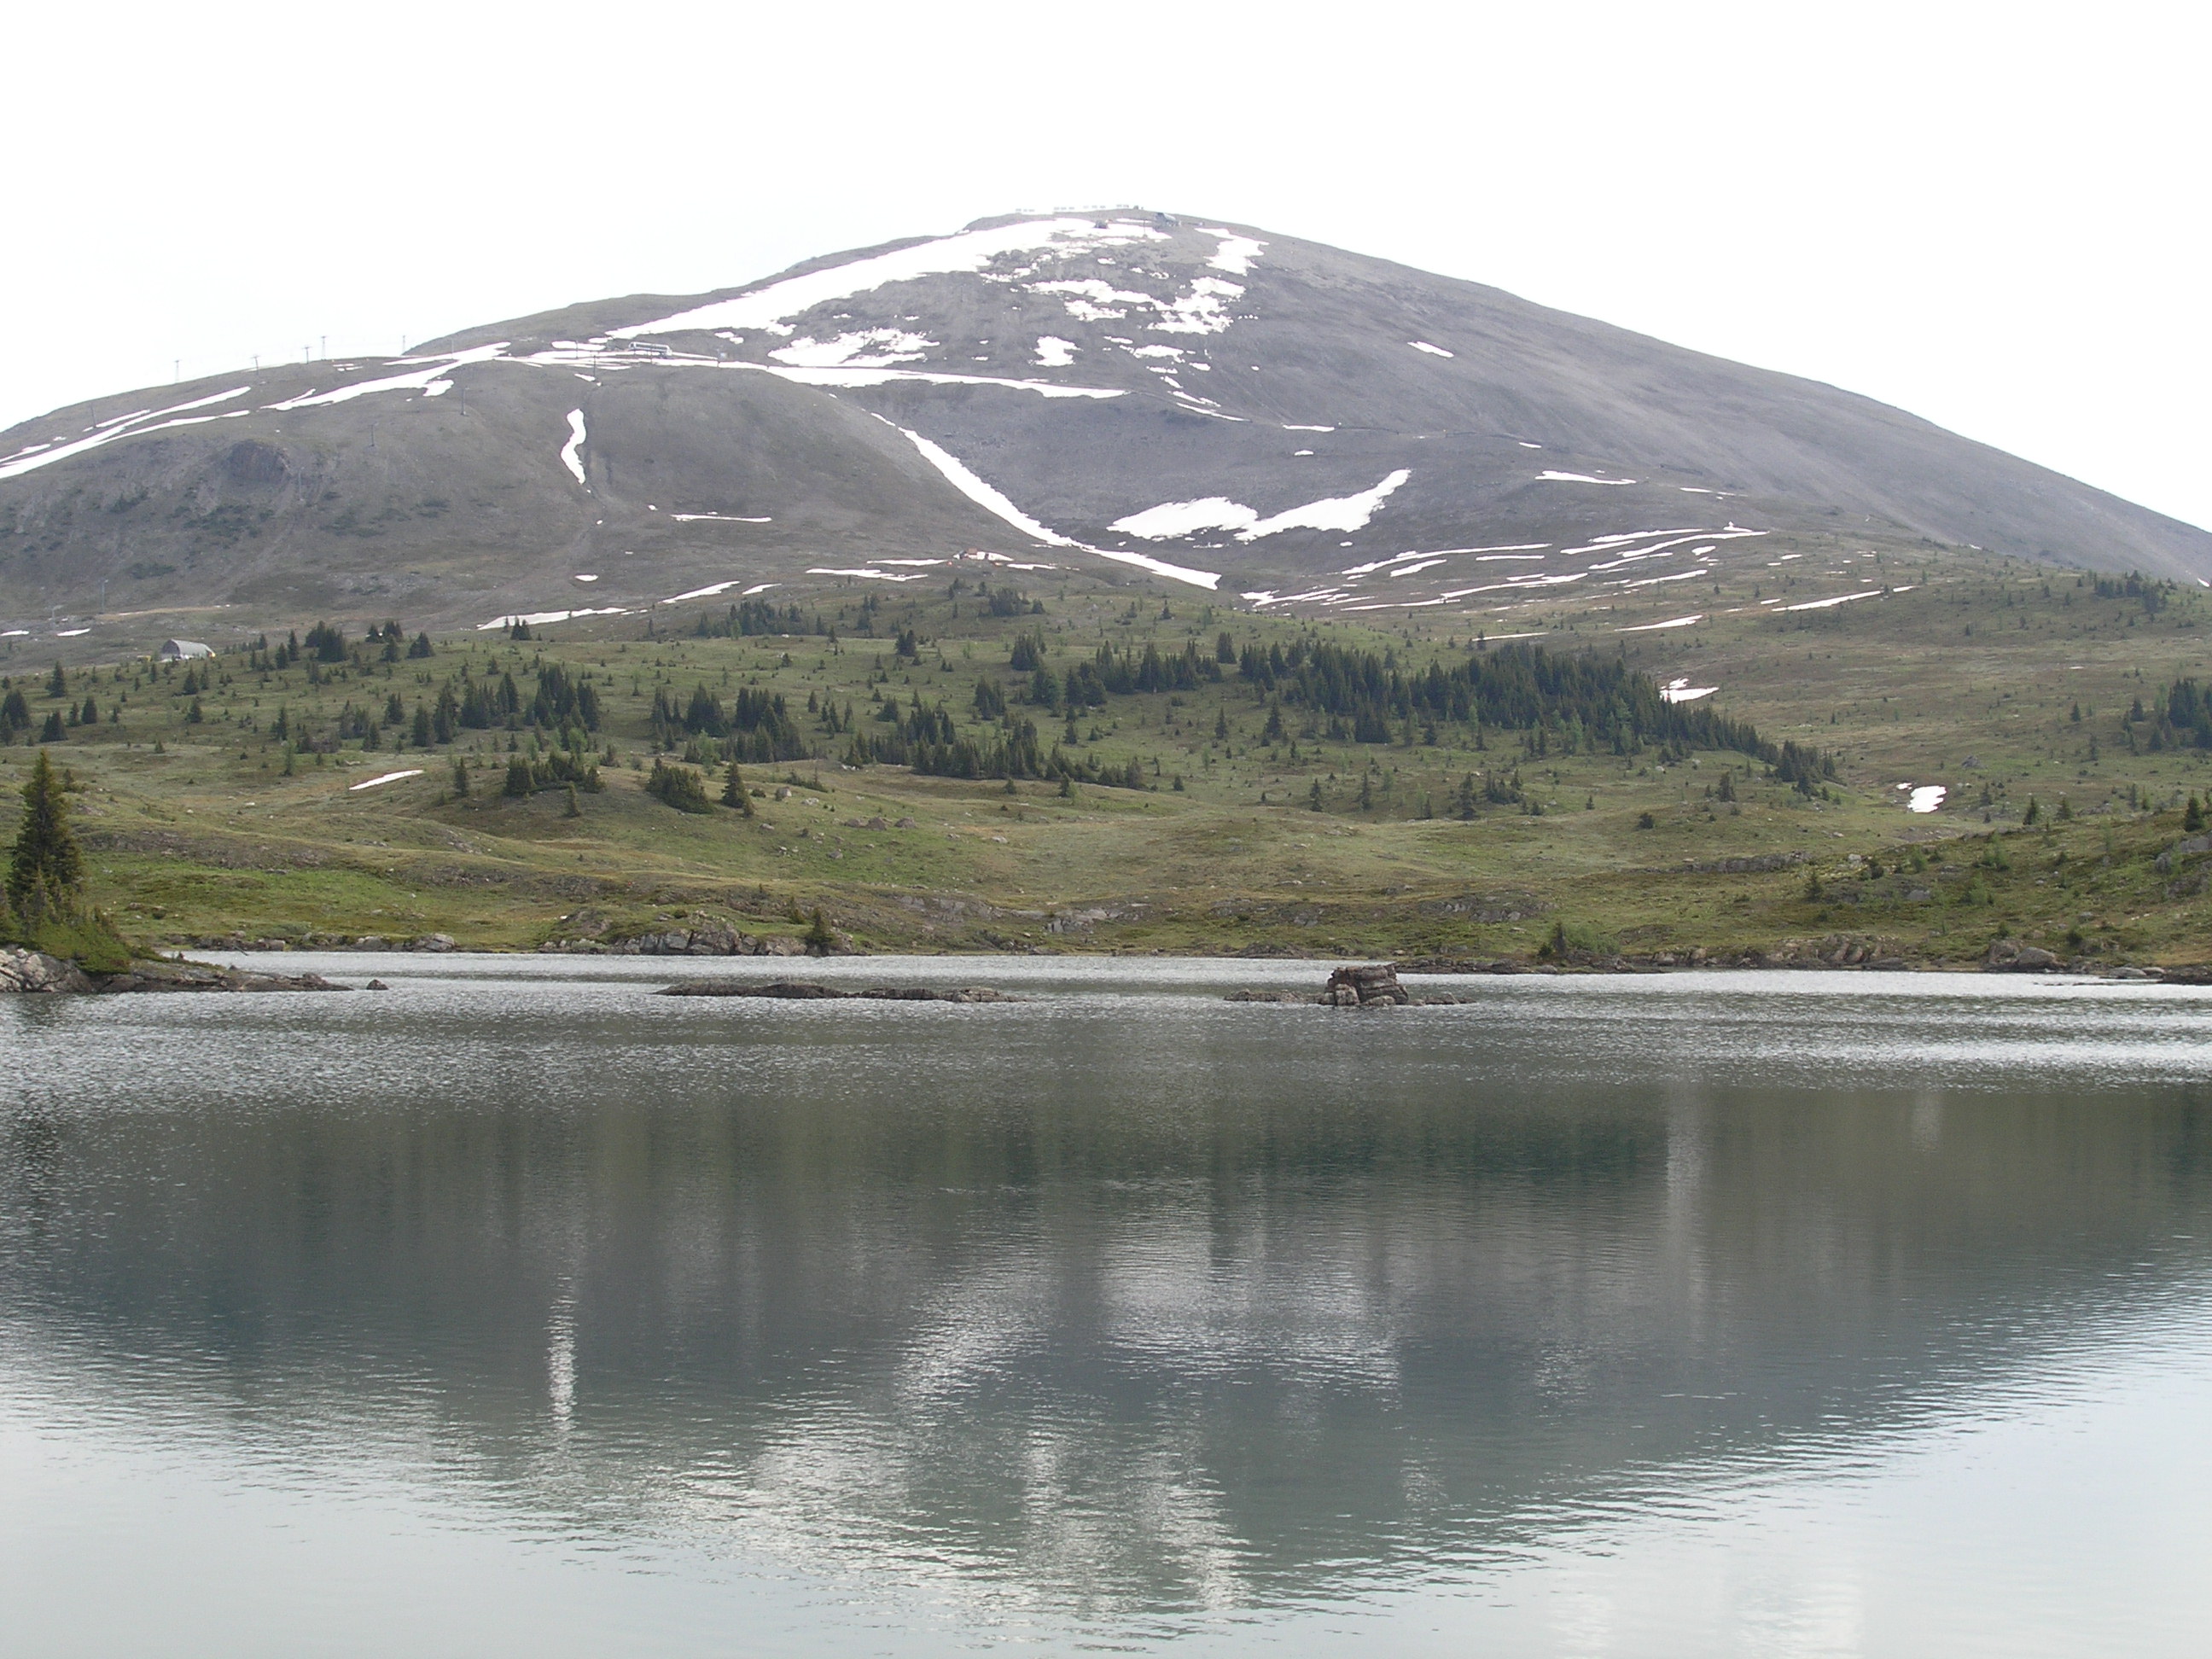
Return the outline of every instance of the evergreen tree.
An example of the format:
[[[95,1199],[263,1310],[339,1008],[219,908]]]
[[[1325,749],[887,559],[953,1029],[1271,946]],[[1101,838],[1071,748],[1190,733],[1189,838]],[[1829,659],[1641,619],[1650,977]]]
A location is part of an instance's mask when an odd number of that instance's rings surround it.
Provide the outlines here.
[[[810,954],[826,956],[834,945],[834,939],[821,909],[817,908],[813,911],[810,927],[804,939]]]
[[[736,762],[732,760],[728,766],[720,799],[723,805],[737,809],[742,816],[750,818],[755,816],[750,797]]]
[[[2032,826],[2039,823],[2041,814],[2039,804],[2034,795],[2029,795],[2022,822],[2023,827]]]
[[[580,818],[581,815],[576,785],[571,781],[565,787],[565,800],[563,817],[569,818]]]
[[[2197,833],[2204,828],[2205,819],[2204,810],[2197,795],[2193,793],[2188,799],[2182,826],[2185,833]]]
[[[471,788],[467,766],[460,757],[455,756],[453,767],[453,791],[457,797],[465,799],[470,795]],[[289,768],[288,756],[288,772]]]
[[[67,680],[63,665],[57,660],[48,681],[47,694],[50,697],[58,699],[66,696],[68,691]]]
[[[502,793],[511,798],[526,797],[532,792],[532,778],[529,763],[518,753],[510,757]]]
[[[646,791],[679,811],[697,814],[709,813],[712,810],[701,774],[689,767],[670,764],[656,757],[646,783]]]
[[[67,823],[68,809],[60,779],[46,752],[39,753],[23,791],[24,808],[19,833],[12,851],[5,891],[18,915],[34,923],[44,912],[66,912],[74,907],[82,884],[82,860]]]

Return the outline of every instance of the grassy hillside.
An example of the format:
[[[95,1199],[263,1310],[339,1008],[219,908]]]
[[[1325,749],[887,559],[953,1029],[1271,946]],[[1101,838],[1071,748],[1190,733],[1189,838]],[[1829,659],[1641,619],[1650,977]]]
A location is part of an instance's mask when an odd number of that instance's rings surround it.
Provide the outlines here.
[[[2188,798],[2211,782],[2183,683],[2202,682],[2206,596],[1936,550],[1778,540],[1761,574],[1488,611],[1397,610],[1323,622],[1236,611],[1181,587],[1073,580],[980,593],[975,578],[824,586],[744,625],[797,631],[702,638],[733,624],[727,600],[592,622],[526,640],[487,632],[419,645],[351,636],[327,664],[255,652],[160,669],[143,661],[75,671],[54,696],[46,664],[6,663],[35,738],[56,716],[99,902],[143,941],[451,933],[465,945],[529,949],[549,939],[615,939],[695,917],[726,920],[750,934],[799,933],[815,908],[868,950],[1024,948],[1530,957],[1559,934],[1585,955],[1833,950],[1963,963],[2002,936],[2113,963],[2195,961],[2206,956],[2203,858],[2176,847]],[[1525,648],[1717,693],[1672,709],[1753,726],[1765,752],[1619,736],[1554,704],[1531,728],[1495,703],[1465,720],[1316,707],[1312,684],[1252,674],[1274,649],[1313,663],[1316,647],[1374,655],[1385,672],[1489,676]],[[848,764],[868,748],[994,770],[1011,734],[1033,777],[918,775],[908,763]],[[1180,688],[1089,690],[1069,717],[1067,677],[1139,672],[1147,647]],[[648,791],[656,759],[697,772],[708,809],[683,812]],[[1818,749],[1834,772],[1794,783],[1771,758],[1784,742]],[[738,752],[754,816],[718,805],[729,752]],[[21,732],[0,750],[0,779],[13,782],[32,752]],[[1047,707],[1035,668],[1011,665],[1025,636],[1059,696]],[[1946,786],[1942,811],[1906,811],[1911,787]],[[506,794],[512,761],[536,761],[530,793]]]

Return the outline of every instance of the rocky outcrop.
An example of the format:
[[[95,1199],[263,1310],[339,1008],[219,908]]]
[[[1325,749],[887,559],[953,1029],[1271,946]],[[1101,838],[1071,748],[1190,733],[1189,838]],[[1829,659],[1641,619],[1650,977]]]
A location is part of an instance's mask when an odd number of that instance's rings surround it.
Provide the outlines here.
[[[1984,958],[1983,971],[2002,972],[2039,972],[2062,970],[2066,967],[2065,962],[2053,952],[2035,946],[2025,946],[2008,939],[1991,942]]]
[[[1330,1006],[1368,1008],[1403,1006],[1412,1000],[1400,984],[1396,970],[1391,963],[1341,967],[1333,972],[1321,1000]]]
[[[1808,861],[1808,855],[1800,850],[1786,853],[1738,856],[1705,861],[1684,860],[1679,868],[1686,873],[1716,874],[1768,873],[1794,867]]]
[[[726,997],[801,1000],[855,1000],[944,1002],[962,1004],[1007,1003],[1025,1000],[989,988],[974,987],[951,988],[878,987],[850,991],[812,981],[782,981],[758,983],[728,981],[693,981],[667,986],[659,994],[680,997]]]
[[[608,942],[587,938],[549,939],[538,948],[547,953],[710,957],[803,957],[809,953],[805,939],[786,935],[747,935],[720,923],[690,928],[671,928]],[[850,940],[834,933],[831,954],[851,954]]]
[[[156,961],[139,963],[122,973],[99,975],[94,988],[102,994],[151,993],[252,993],[344,991],[351,989],[313,974],[293,975],[268,974],[194,963]]]
[[[439,932],[418,936],[346,936],[309,932],[295,941],[280,937],[250,939],[241,934],[188,937],[183,943],[190,949],[236,952],[277,952],[293,950],[383,952],[397,951],[445,953],[459,948],[453,937]]]
[[[1417,1001],[1400,985],[1395,964],[1385,963],[1340,967],[1334,970],[1325,988],[1319,994],[1250,989],[1227,994],[1224,1001],[1336,1006],[1376,1009],[1407,1006]],[[1443,995],[1418,1000],[1424,1004],[1444,1004],[1472,1000]]]
[[[33,951],[0,946],[0,993],[46,994],[86,993],[95,988],[91,981],[71,963]]]
[[[315,975],[288,975],[262,974],[202,963],[161,960],[141,961],[118,973],[88,974],[70,963],[34,951],[0,947],[0,993],[115,994],[179,992],[337,991],[349,989]]]

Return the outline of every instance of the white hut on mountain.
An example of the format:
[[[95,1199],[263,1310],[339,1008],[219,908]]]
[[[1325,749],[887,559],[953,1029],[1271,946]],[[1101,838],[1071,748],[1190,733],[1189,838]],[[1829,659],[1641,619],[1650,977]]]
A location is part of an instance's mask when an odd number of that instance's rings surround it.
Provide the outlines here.
[[[210,657],[215,653],[210,647],[202,642],[170,638],[161,646],[157,655],[163,661],[174,661]]]

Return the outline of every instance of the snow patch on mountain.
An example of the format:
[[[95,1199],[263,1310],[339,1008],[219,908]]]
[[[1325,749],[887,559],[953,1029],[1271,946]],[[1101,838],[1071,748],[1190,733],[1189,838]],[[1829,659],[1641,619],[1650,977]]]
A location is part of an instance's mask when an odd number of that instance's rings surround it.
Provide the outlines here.
[[[586,440],[586,428],[584,415],[580,409],[570,410],[567,417],[571,434],[560,451],[560,459],[564,466],[571,472],[579,484],[588,487],[585,467],[580,460],[579,452]]]
[[[1449,359],[1455,357],[1455,353],[1423,340],[1414,340],[1407,343],[1413,349],[1426,354]]]
[[[1077,347],[1073,342],[1053,336],[1043,336],[1037,341],[1036,362],[1038,367],[1054,368],[1071,366]]]
[[[1118,520],[1109,526],[1114,531],[1150,540],[1176,539],[1208,530],[1234,530],[1240,540],[1248,542],[1296,527],[1352,532],[1364,527],[1385,499],[1409,479],[1411,471],[1400,468],[1367,490],[1352,495],[1313,501],[1264,519],[1250,506],[1220,496],[1163,503]]]
[[[771,350],[768,355],[777,362],[794,367],[842,367],[881,368],[923,359],[936,343],[917,335],[890,328],[879,328],[840,335],[826,342],[803,336],[788,345]]]
[[[20,451],[0,464],[0,478],[16,477],[63,459],[85,453],[115,441],[172,427],[201,422],[229,416],[186,416],[184,412],[227,402],[251,392],[250,384],[157,410],[143,410],[93,428],[91,435],[65,444],[54,441]],[[245,415],[250,410],[235,410],[229,415]]]
[[[988,386],[1030,392],[1048,398],[1109,398],[1125,396],[1123,389],[1082,386],[1028,380],[951,374],[897,368],[802,368],[733,362],[725,367],[762,370],[797,384],[830,386],[865,387],[895,382],[915,382],[937,385]]]
[[[1635,484],[1638,480],[1625,478],[1607,478],[1569,471],[1546,470],[1536,475],[1539,481],[1566,482],[1592,484],[1620,486]]]
[[[1225,308],[1225,301],[1240,297],[1245,291],[1242,285],[1212,277],[1200,277],[1194,280],[1189,291],[1164,306],[1160,320],[1150,325],[1158,331],[1205,334],[1224,332],[1232,320]]]
[[[513,628],[517,623],[534,627],[595,616],[617,616],[627,613],[619,606],[599,609],[581,609],[525,613],[511,613],[477,625],[477,632]]]
[[[1125,319],[1129,306],[1152,307],[1158,304],[1150,295],[1121,290],[1097,278],[1058,280],[1030,284],[1030,292],[1060,296],[1070,316],[1079,321],[1093,322]]]
[[[1201,233],[1220,238],[1220,246],[1206,263],[1212,268],[1237,275],[1249,274],[1253,262],[1264,252],[1265,244],[1255,240],[1238,235],[1224,228],[1210,227],[1200,227]]]
[[[1173,579],[1212,590],[1218,586],[1219,574],[1170,563],[1139,554],[1097,548],[1054,532],[1018,507],[1009,498],[943,448],[918,434],[877,415],[903,434],[943,477],[969,500],[1026,535],[1046,544],[1080,550],[1115,562],[1133,565]]]
[[[894,283],[935,275],[979,272],[1006,254],[1046,249],[1066,252],[1169,240],[1164,233],[1132,221],[1060,217],[966,231],[775,282],[734,297],[611,331],[610,338],[629,338],[682,331],[770,327],[828,301],[848,299]]]
[[[982,508],[1034,539],[1048,545],[1073,548],[1080,544],[1052,530],[1022,511],[1007,497],[938,445],[914,431],[885,421],[913,444],[918,452],[957,489]]]
[[[396,375],[352,383],[325,392],[314,392],[264,406],[267,411],[283,411],[340,404],[364,396],[389,392],[416,391],[426,396],[439,396],[451,386],[444,378],[459,367],[488,362],[505,356],[508,343],[500,342],[432,359],[401,357],[390,360],[387,367],[397,364],[424,365]]]

